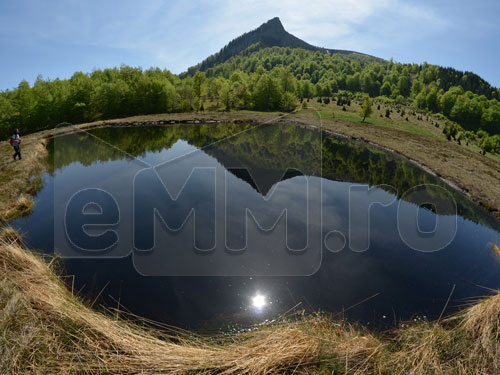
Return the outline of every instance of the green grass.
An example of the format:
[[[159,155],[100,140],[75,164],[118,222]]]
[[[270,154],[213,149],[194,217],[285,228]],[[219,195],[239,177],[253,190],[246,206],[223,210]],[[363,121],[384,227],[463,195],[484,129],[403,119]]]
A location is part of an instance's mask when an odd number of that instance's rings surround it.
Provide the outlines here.
[[[408,122],[403,122],[387,120],[376,118],[370,118],[365,119],[364,123],[379,126],[383,126],[406,131],[416,134],[429,137],[440,140],[445,141],[444,137],[440,137],[434,133],[425,128],[425,127]],[[320,112],[324,118],[335,118],[345,121],[360,123],[362,123],[362,118],[352,113],[347,112],[345,113],[340,112],[336,112],[333,117],[331,113]]]
[[[500,163],[500,154],[496,154],[486,153],[486,155],[485,156],[499,163]],[[482,150],[478,146],[474,144],[470,144],[469,146],[465,146],[467,147],[472,151],[477,153],[481,153]]]

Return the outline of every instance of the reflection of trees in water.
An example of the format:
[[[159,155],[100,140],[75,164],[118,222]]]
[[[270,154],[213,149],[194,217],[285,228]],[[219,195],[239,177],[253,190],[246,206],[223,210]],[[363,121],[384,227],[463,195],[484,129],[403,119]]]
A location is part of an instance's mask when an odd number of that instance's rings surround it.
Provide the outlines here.
[[[415,186],[422,185],[419,191],[419,198],[436,204],[442,207],[447,205],[442,203],[448,202],[451,194],[457,205],[457,211],[460,216],[475,222],[485,224],[498,230],[499,225],[496,219],[467,198],[460,192],[452,188],[443,181],[420,168],[416,165],[397,155],[360,142],[345,140],[329,136],[323,138],[323,177],[328,179],[366,184],[373,186],[377,185],[393,194],[393,189],[388,189],[383,185],[388,185],[396,190],[398,199],[403,199],[412,203],[412,197],[416,196],[411,194],[404,196],[405,193]],[[423,208],[434,210],[434,205],[422,205]],[[440,211],[440,214],[454,214],[454,212],[446,212]]]
[[[431,184],[441,186],[453,193],[444,182],[419,168],[406,160],[394,154],[368,146],[364,143],[338,139],[331,137],[325,137],[323,143],[323,178],[367,184],[371,186],[378,185],[389,185],[397,191],[397,195],[400,199],[404,193],[414,186]]]
[[[156,127],[103,128],[90,131],[94,137],[86,133],[77,133],[57,138],[49,143],[49,164],[52,171],[75,162],[88,166],[98,161],[102,162],[129,158],[126,154],[140,157],[149,152],[157,152],[169,148],[176,142],[181,139],[198,148],[204,147],[204,152],[214,157],[224,166],[272,170],[284,173],[291,168],[296,169],[307,175],[320,176],[332,180],[374,185],[388,185],[396,189],[398,198],[402,198],[405,192],[417,185],[427,185],[421,193],[430,201],[449,200],[449,195],[432,186],[438,185],[451,194],[457,203],[458,213],[465,218],[491,226],[499,227],[494,219],[459,192],[453,189],[439,179],[401,157],[361,142],[356,142],[323,134],[322,144],[319,132],[289,124],[256,125],[252,124],[173,124],[168,126]],[[107,143],[98,141],[95,137],[100,138]],[[403,197],[406,201],[412,197]],[[111,143],[115,148],[106,144]]]
[[[61,168],[74,162],[79,162],[86,166],[98,161],[103,162],[129,158],[126,154],[140,157],[149,152],[157,152],[171,147],[178,139],[183,139],[196,146],[201,147],[212,142],[229,136],[253,125],[243,125],[223,124],[205,125],[173,124],[165,127],[133,127],[103,128],[90,131],[91,135],[86,132],[76,133],[53,139],[49,144],[49,165],[54,169]],[[96,137],[103,141],[99,141]]]

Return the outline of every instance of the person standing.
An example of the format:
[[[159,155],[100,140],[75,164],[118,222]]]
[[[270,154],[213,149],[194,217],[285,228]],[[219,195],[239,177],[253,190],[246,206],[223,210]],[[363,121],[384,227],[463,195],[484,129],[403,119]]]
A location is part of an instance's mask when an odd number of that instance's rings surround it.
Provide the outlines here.
[[[10,143],[13,147],[15,151],[14,156],[13,154],[13,158],[15,161],[17,156],[18,156],[20,161],[22,159],[21,154],[20,146],[21,140],[19,134],[19,129],[15,129],[14,132],[10,138]]]

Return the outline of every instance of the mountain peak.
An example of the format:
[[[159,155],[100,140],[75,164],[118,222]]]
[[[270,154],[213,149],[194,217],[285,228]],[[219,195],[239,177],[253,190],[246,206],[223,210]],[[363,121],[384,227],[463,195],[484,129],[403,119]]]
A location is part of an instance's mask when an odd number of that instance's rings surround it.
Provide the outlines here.
[[[281,22],[279,18],[280,17],[274,17],[261,25],[258,29],[274,29],[276,30],[285,31],[284,27]]]
[[[326,53],[354,53],[351,51],[335,50],[317,47],[310,44],[302,40],[287,32],[278,17],[274,17],[255,29],[249,32],[243,34],[230,42],[217,53],[210,56],[199,64],[188,69],[184,75],[191,75],[198,71],[205,71],[210,68],[222,63],[228,60],[232,57],[239,54],[252,46],[254,50],[271,47],[279,47],[300,48],[312,51],[318,51]]]

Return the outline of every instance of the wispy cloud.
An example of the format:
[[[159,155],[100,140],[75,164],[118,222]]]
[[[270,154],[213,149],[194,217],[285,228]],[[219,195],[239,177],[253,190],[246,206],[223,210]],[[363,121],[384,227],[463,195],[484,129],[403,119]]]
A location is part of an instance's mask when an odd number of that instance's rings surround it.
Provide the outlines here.
[[[245,32],[255,28],[272,17],[278,16],[288,31],[310,43],[323,47],[355,50],[387,58],[409,55],[413,47],[428,41],[431,45],[436,36],[451,36],[451,31],[456,32],[457,16],[463,21],[468,16],[463,14],[451,15],[449,9],[456,4],[450,1],[447,9],[441,2],[437,4],[429,0],[285,0],[278,2],[263,0],[246,1],[238,0],[201,0],[196,2],[179,0],[166,1],[162,0],[117,0],[107,1],[55,0],[51,1],[25,0],[7,1],[0,3],[0,44],[27,50],[32,47],[57,49],[73,45],[72,54],[80,48],[86,52],[93,48],[97,51],[107,50],[112,51],[109,63],[165,67],[175,72],[180,72],[218,50],[232,39]],[[99,56],[94,56],[95,66],[101,66]]]
[[[21,20],[20,29],[35,31],[38,38],[82,45],[82,44],[121,49],[147,54],[153,64],[173,64],[174,70],[181,70],[187,68],[186,62],[193,63],[202,56],[212,53],[237,35],[254,28],[273,16],[279,16],[288,30],[309,42],[330,48],[371,49],[375,45],[394,43],[394,37],[401,39],[422,36],[446,26],[447,22],[430,8],[417,5],[408,5],[399,0],[318,0],[314,1],[290,0],[271,2],[266,0],[244,1],[227,0],[191,2],[154,0],[146,2],[129,0],[116,2],[85,2],[73,0],[52,2],[53,16],[39,19],[36,10],[45,4],[29,2],[35,8]],[[187,61],[175,59],[177,54],[181,54]]]

